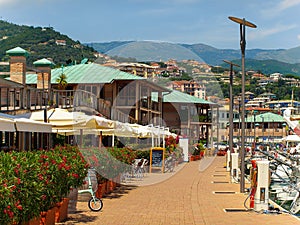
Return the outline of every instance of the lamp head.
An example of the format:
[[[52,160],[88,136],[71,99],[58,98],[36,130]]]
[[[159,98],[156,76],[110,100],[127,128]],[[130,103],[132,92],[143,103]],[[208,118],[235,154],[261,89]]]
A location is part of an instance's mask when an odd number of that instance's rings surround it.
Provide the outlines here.
[[[239,24],[247,26],[252,28],[256,28],[258,27],[254,24],[250,22],[245,20],[246,19],[242,19],[235,17],[229,16],[228,18],[233,21]]]

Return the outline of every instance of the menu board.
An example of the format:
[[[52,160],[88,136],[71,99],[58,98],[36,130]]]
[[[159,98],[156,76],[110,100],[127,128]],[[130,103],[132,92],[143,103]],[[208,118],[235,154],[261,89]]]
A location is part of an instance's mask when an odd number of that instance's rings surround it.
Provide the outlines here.
[[[155,147],[150,149],[150,173],[151,173],[153,168],[160,169],[161,169],[162,173],[164,170],[164,161],[165,149],[160,147]]]

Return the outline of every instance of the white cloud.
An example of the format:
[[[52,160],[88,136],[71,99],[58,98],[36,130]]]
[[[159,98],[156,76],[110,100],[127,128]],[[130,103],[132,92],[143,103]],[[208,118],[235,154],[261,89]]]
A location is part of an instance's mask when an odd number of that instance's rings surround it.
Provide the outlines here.
[[[300,0],[282,0],[277,4],[274,5],[272,3],[268,3],[273,5],[267,8],[262,10],[262,13],[268,16],[273,17],[278,16],[278,14],[295,6],[300,4]]]
[[[273,27],[269,29],[258,29],[257,32],[253,32],[249,34],[249,38],[254,39],[259,39],[274,35],[278,33],[286,32],[287,31],[296,28],[297,26],[296,24],[292,24],[287,26],[285,25],[280,25]]]
[[[24,0],[0,0],[0,6],[7,6],[14,5],[18,3],[19,4],[24,4]],[[26,4],[32,4],[30,3],[36,4],[51,3],[54,1],[52,0],[26,0]],[[59,0],[62,1],[66,1],[64,0]]]
[[[0,6],[10,5],[15,3],[19,0],[0,0]]]
[[[300,41],[300,33],[298,36],[297,34],[297,39],[299,39]]]
[[[278,7],[276,7],[278,11],[282,11],[287,9],[291,7],[293,7],[299,4],[300,4],[300,0],[283,0],[276,6]]]

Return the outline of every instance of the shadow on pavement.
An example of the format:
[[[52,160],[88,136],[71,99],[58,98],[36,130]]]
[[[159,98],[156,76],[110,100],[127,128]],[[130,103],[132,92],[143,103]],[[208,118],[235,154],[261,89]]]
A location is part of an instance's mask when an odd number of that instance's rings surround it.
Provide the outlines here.
[[[95,214],[94,216],[90,214],[86,214],[86,212],[84,211],[76,211],[76,213],[68,214],[68,217],[66,221],[60,223],[56,223],[56,224],[65,225],[73,225],[81,223],[87,224],[95,222],[98,218],[99,214],[99,212],[95,212]]]
[[[139,186],[131,185],[122,185],[118,187],[112,192],[103,197],[103,199],[107,198],[108,199],[112,199],[119,198],[125,195],[126,194],[127,194],[132,190],[137,188]]]

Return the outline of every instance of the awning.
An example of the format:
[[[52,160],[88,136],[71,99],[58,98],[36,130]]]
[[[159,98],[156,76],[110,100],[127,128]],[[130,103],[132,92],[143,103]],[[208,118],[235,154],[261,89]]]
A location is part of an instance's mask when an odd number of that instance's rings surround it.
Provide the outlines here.
[[[14,120],[7,119],[1,118],[0,119],[0,129],[1,131],[14,132],[15,130],[15,124]]]
[[[49,133],[52,133],[52,125],[48,123],[38,122],[33,120],[22,118],[17,118],[19,119],[15,119],[15,120],[17,131],[28,132]]]

